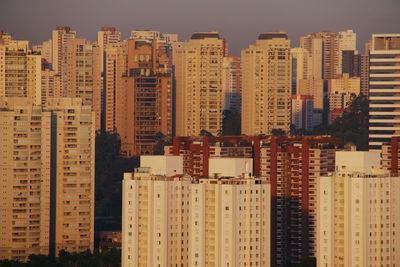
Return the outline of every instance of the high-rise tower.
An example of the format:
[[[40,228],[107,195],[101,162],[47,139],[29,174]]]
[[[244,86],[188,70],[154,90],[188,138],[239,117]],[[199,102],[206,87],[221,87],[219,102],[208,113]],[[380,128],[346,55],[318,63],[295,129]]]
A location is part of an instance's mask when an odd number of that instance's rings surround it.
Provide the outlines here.
[[[217,32],[201,32],[193,34],[190,41],[185,43],[174,51],[174,56],[176,84],[176,134],[184,136],[193,135],[199,135],[203,129],[214,135],[218,135],[222,129],[222,115],[223,107],[222,84],[222,69],[224,49],[223,41]]]
[[[280,129],[287,133],[290,131],[291,72],[290,43],[285,32],[280,32],[276,33],[261,33],[255,45],[252,45],[247,49],[242,50],[242,134],[248,135],[271,134],[273,129]]]

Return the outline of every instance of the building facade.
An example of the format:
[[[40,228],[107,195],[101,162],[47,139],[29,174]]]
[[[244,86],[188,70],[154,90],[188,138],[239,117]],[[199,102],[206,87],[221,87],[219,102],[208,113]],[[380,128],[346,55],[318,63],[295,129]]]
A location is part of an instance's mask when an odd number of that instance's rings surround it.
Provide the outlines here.
[[[101,129],[101,95],[102,87],[100,71],[100,50],[98,46],[84,39],[72,38],[74,39],[67,40],[63,43],[61,64],[62,68],[61,75],[61,96],[66,97],[77,97],[82,99],[84,105],[90,106],[95,113],[95,127],[96,131]]]
[[[389,172],[380,169],[379,151],[373,151],[367,152],[356,151],[352,152],[337,152],[336,158],[338,162],[335,173],[318,179],[318,202],[317,266],[397,266],[400,262],[398,250],[400,241],[397,235],[400,230],[399,223],[400,219],[398,215],[400,210],[399,203],[400,178],[391,176]]]
[[[369,97],[370,101],[369,108],[369,145],[371,149],[380,149],[383,143],[390,142],[391,137],[400,134],[400,124],[397,122],[400,115],[397,109],[400,104],[398,100],[400,85],[400,71],[398,68],[398,63],[400,60],[400,34],[374,34],[372,37],[372,48],[370,52],[369,83]]]
[[[242,50],[242,134],[248,135],[271,134],[273,129],[278,129],[288,133],[290,129],[291,66],[290,51],[290,43],[285,32],[278,33],[261,33],[255,45],[252,45],[247,49]]]
[[[202,33],[194,33],[190,41],[183,44],[174,50],[175,77],[176,79],[176,134],[180,136],[192,136],[199,135],[202,130],[207,131],[214,135],[218,135],[222,129],[223,96],[222,89],[222,71],[224,51],[224,43],[217,32],[206,32]]]
[[[270,229],[269,220],[270,196],[269,185],[254,177],[207,178],[195,179],[189,176],[176,175],[170,176],[152,174],[151,168],[140,167],[133,173],[126,173],[123,182],[123,227],[122,266],[169,266],[173,265],[194,266],[270,266],[270,250],[269,241]],[[179,159],[182,165],[182,157],[174,157]],[[157,168],[157,162],[152,164]]]
[[[52,52],[51,54],[52,58],[51,62],[52,64],[52,69],[56,71],[59,74],[61,74],[62,67],[63,53],[63,48],[67,40],[74,39],[76,38],[76,31],[72,31],[69,26],[58,26],[55,28],[57,29],[52,31],[52,40],[51,38]]]
[[[29,254],[56,254],[63,249],[70,252],[80,252],[88,249],[93,250],[94,234],[94,135],[93,114],[90,107],[82,106],[82,100],[66,98],[51,99],[46,107],[35,105],[27,99],[21,98],[7,98],[2,100],[0,121],[1,131],[0,169],[1,173],[0,187],[2,191],[1,206],[1,221],[0,258],[27,261]]]
[[[8,42],[1,44],[0,42],[0,98],[5,97],[22,97],[27,98],[35,104],[41,104],[41,56],[33,53],[29,49],[29,41],[21,41],[9,40]]]

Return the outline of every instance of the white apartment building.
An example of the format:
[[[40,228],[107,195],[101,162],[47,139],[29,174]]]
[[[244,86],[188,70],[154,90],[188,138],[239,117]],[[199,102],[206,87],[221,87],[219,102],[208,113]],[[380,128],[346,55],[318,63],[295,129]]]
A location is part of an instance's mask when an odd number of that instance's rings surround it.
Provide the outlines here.
[[[122,266],[253,266],[270,266],[270,185],[263,182],[259,179],[251,177],[245,178],[208,178],[194,179],[188,176],[178,175],[173,176],[155,175],[149,167],[136,168],[135,174],[125,173],[123,183],[123,217]],[[153,164],[157,169],[157,160]]]
[[[337,172],[329,176],[318,178],[317,203],[317,266],[357,266],[361,267],[368,266],[398,266],[400,262],[400,241],[398,237],[400,229],[400,198],[398,192],[400,192],[400,177],[390,177],[390,173],[377,169],[377,153],[373,152],[341,152],[337,157],[338,161]]]
[[[400,34],[372,34],[372,49],[370,50],[369,83],[370,87],[369,92],[369,113],[370,117],[369,122],[369,145],[371,149],[380,149],[383,143],[389,142],[392,136],[400,134],[400,46]]]

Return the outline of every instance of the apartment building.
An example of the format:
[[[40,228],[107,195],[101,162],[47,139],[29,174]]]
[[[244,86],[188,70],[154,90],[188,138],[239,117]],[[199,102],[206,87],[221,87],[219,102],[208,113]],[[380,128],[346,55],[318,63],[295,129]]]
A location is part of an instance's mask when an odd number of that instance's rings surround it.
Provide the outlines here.
[[[201,130],[205,130],[214,135],[218,135],[222,129],[223,96],[222,91],[222,70],[225,45],[218,32],[201,32],[193,34],[189,42],[184,43],[174,50],[174,56],[176,84],[176,134],[180,136],[192,136],[199,135]]]
[[[73,38],[64,42],[62,48],[62,55],[61,64],[62,68],[61,73],[61,96],[66,97],[77,97],[82,98],[83,104],[90,106],[95,113],[95,127],[96,131],[101,129],[101,95],[102,87],[100,71],[100,49],[96,44],[92,44],[87,40],[83,39]]]
[[[97,31],[97,45],[99,46],[100,50],[99,55],[100,53],[100,72],[103,73],[104,71],[104,50],[107,44],[120,43],[121,41],[121,32],[117,31],[115,27],[101,27],[101,31]]]
[[[313,123],[314,113],[314,107],[313,109],[314,104],[313,95],[292,95],[291,102],[291,124],[295,126],[295,130],[298,130],[308,132],[313,130],[314,122]]]
[[[68,26],[57,26],[55,31],[54,29],[52,32],[52,37],[51,41],[52,49],[52,54],[51,52],[52,60],[50,61],[52,64],[52,69],[56,71],[59,74],[61,74],[62,67],[63,53],[63,48],[67,40],[75,39],[76,37],[76,31],[72,31],[70,27]]]
[[[135,173],[126,173],[123,182],[123,227],[122,266],[143,266],[147,265],[156,266],[175,266],[176,264],[186,266],[270,266],[269,226],[269,213],[270,197],[269,185],[254,177],[239,177],[207,178],[195,179],[189,176],[175,175],[171,176],[161,175],[159,164],[172,156],[166,156],[153,162],[151,165],[159,169],[156,175],[152,173],[152,168],[144,167],[136,169]],[[168,171],[172,167],[182,171],[182,157],[173,157],[177,164],[170,162],[166,168],[160,168]],[[150,155],[147,160],[152,161]]]
[[[318,201],[317,266],[397,266],[400,262],[398,250],[400,240],[397,236],[400,230],[399,222],[400,218],[398,215],[400,210],[398,192],[400,188],[400,177],[392,177],[389,172],[380,169],[379,151],[362,152],[357,150],[350,152],[337,152],[336,158],[337,162],[336,173],[318,179]]]
[[[89,249],[93,250],[94,234],[94,117],[90,107],[83,106],[80,99],[63,98],[59,99],[50,99],[46,107],[35,105],[29,100],[24,98],[5,98],[1,100],[0,133],[1,137],[0,162],[1,175],[0,186],[2,192],[1,203],[1,221],[0,258],[27,261],[29,254],[56,254],[63,249],[70,252],[79,252]]]
[[[29,49],[29,41],[22,41],[10,40],[2,44],[0,42],[0,98],[7,97],[22,97],[30,99],[34,104],[41,104],[41,55],[33,54]]]
[[[172,74],[170,71],[170,59],[163,49],[159,49],[156,39],[150,42],[146,41],[136,41],[133,39],[128,39],[127,67],[128,71],[126,78],[126,86],[123,97],[126,99],[126,105],[117,105],[124,117],[125,115],[125,120],[117,121],[117,130],[121,137],[121,147],[122,153],[126,156],[153,154],[154,147],[156,143],[156,135],[159,131],[165,135],[172,135]]]
[[[276,33],[261,33],[255,45],[250,45],[249,48],[242,50],[242,122],[242,134],[248,135],[271,134],[273,129],[279,129],[288,134],[290,130],[291,80],[291,70],[290,43],[285,32],[280,32]]]
[[[226,110],[235,110],[241,113],[241,75],[240,58],[233,56],[228,56],[223,58],[223,68],[222,73],[223,77],[222,84],[222,88],[224,100],[223,109]]]

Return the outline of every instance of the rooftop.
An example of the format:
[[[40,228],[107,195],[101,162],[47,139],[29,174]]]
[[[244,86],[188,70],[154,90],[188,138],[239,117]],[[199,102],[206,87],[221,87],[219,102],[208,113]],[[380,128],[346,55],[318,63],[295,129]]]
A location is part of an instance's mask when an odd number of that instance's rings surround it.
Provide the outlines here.
[[[197,32],[192,34],[191,39],[197,39],[214,38],[221,39],[218,33],[219,32]]]
[[[267,40],[275,38],[281,38],[288,39],[286,32],[269,32],[265,33],[260,33],[258,40]]]

